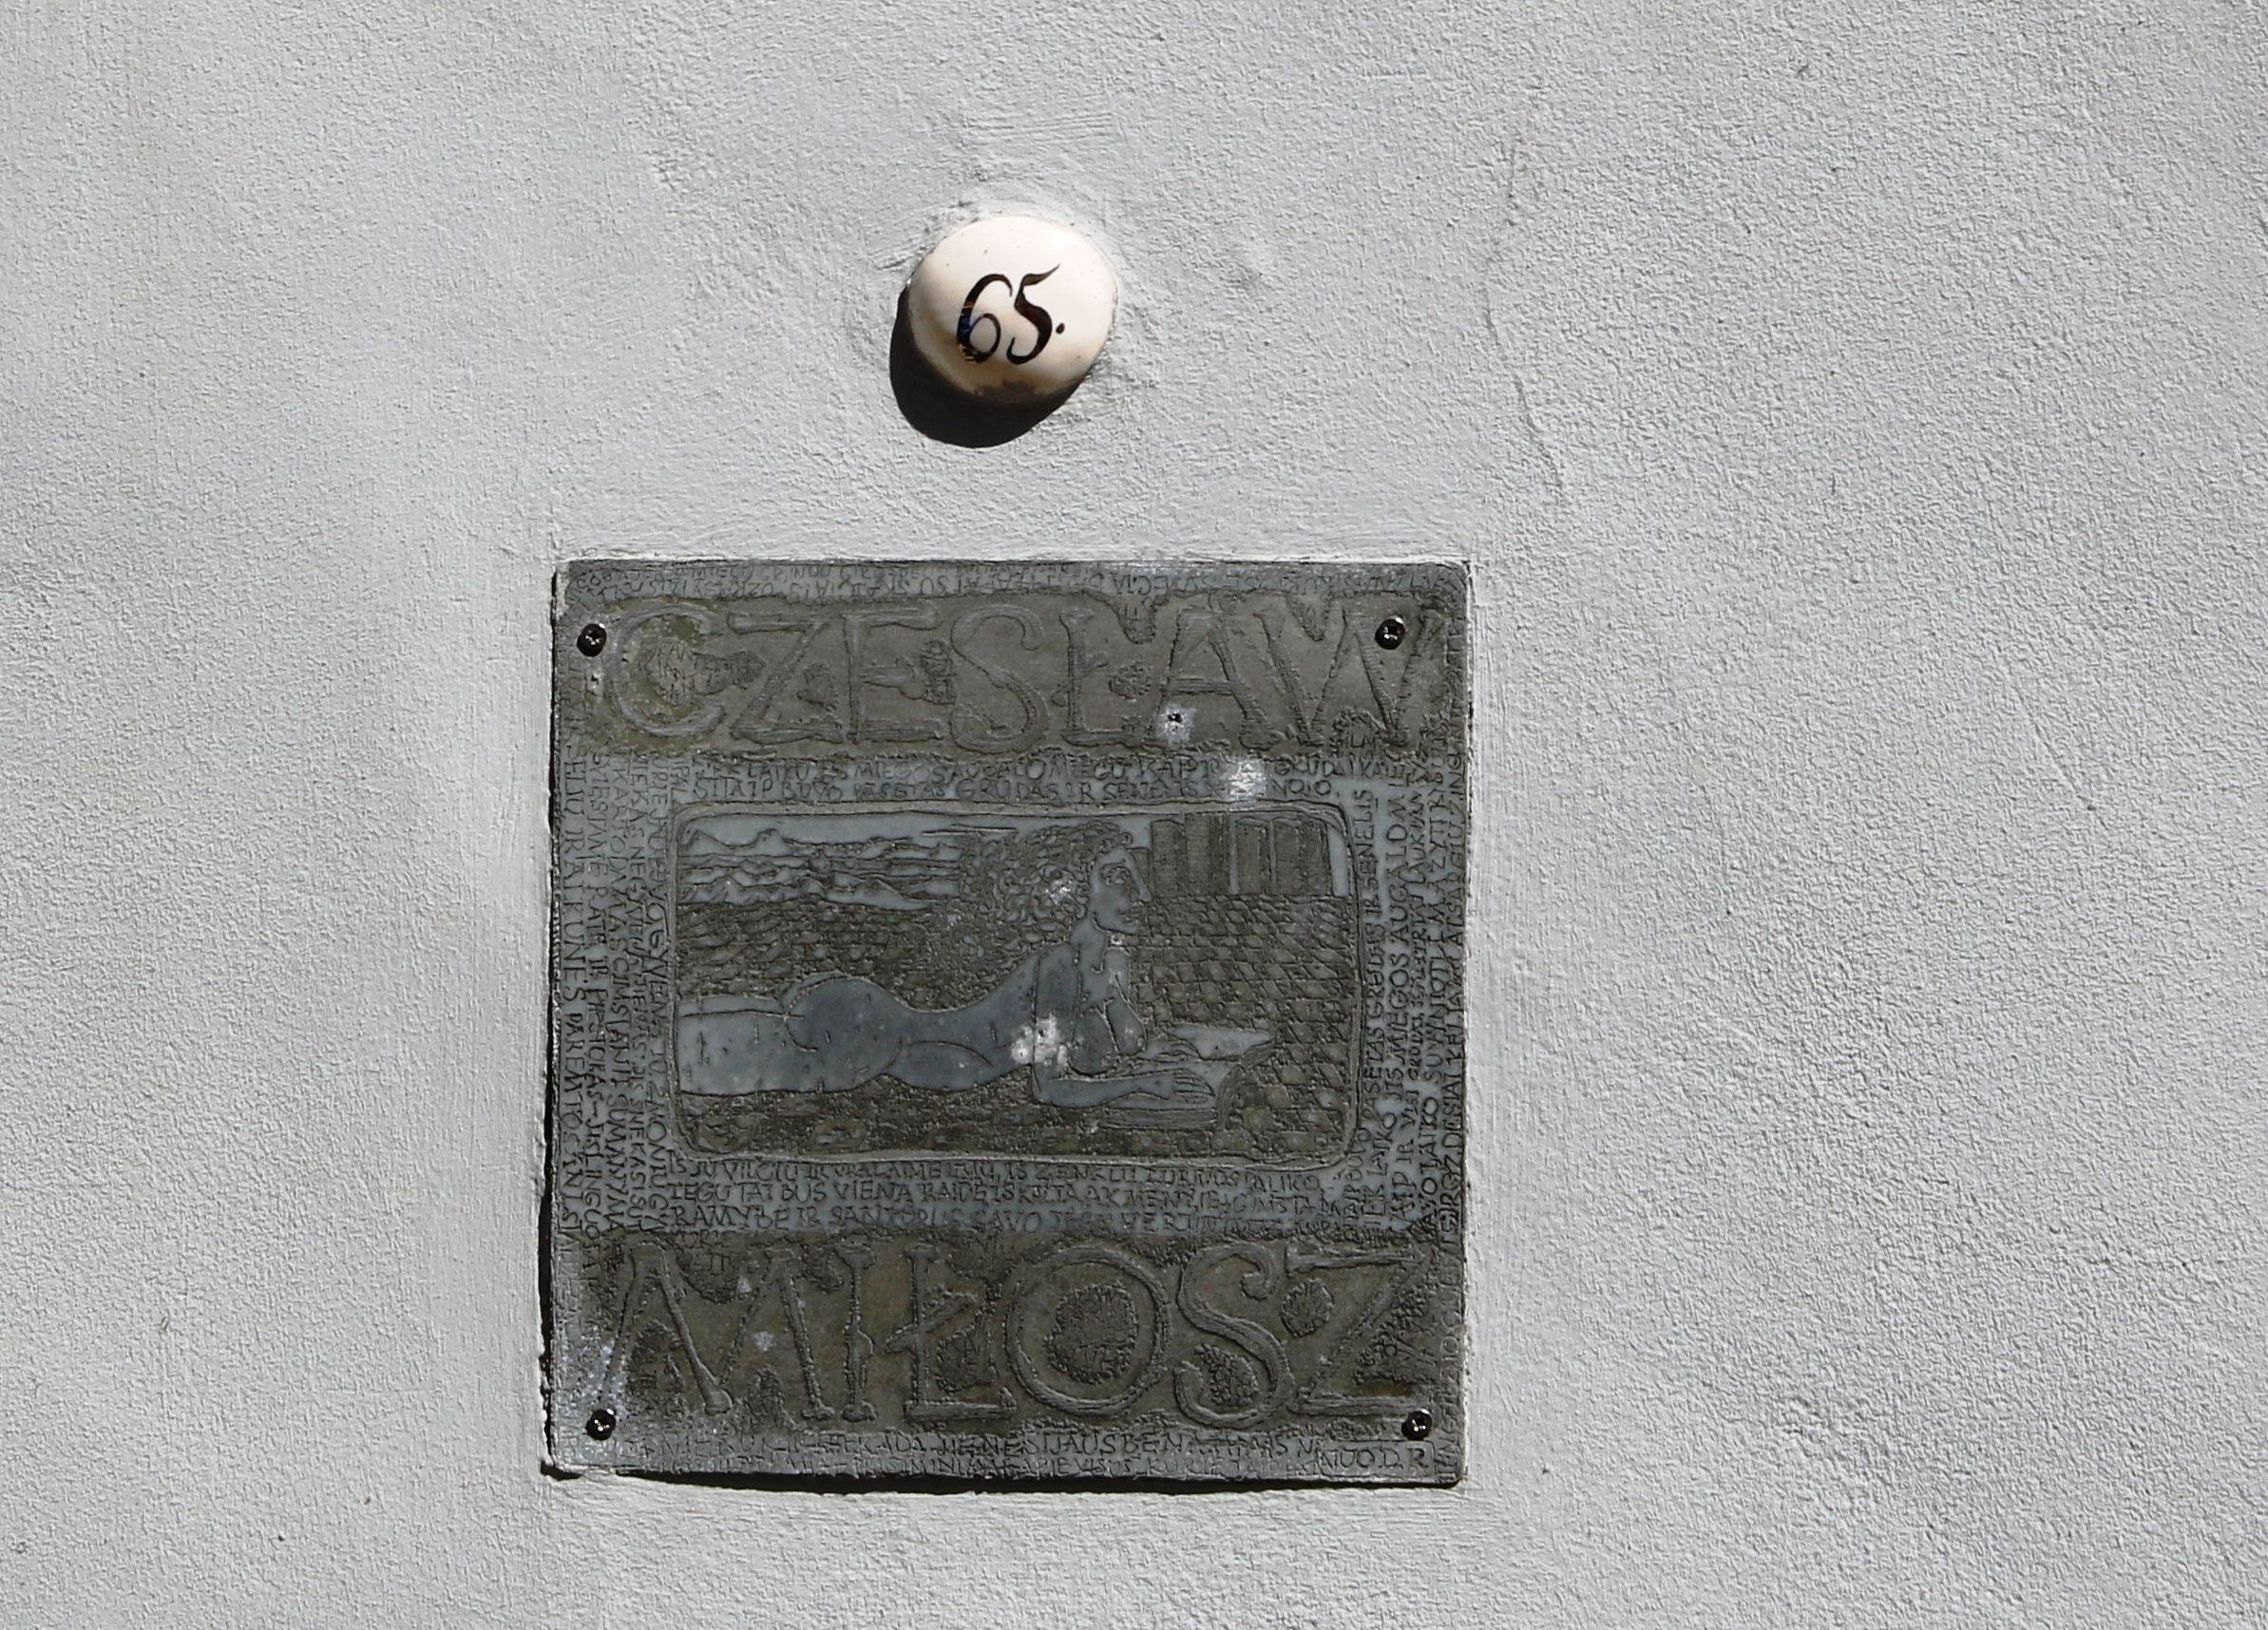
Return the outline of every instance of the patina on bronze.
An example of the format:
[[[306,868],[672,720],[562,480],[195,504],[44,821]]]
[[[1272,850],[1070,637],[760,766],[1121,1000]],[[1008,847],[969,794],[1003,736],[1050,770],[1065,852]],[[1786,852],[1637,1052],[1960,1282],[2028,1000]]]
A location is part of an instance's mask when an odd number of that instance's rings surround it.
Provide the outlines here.
[[[1446,1483],[1459,1476],[1467,674],[1464,575],[1458,566],[685,563],[584,563],[561,574],[555,605],[554,919],[547,1307],[550,1453],[561,1468],[792,1476]]]

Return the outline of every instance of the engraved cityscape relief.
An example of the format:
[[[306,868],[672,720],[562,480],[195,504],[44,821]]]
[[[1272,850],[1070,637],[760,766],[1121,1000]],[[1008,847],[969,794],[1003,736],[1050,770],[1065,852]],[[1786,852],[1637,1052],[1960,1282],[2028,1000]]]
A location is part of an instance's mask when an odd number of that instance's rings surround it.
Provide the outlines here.
[[[1454,567],[688,564],[579,565],[561,578],[554,730],[555,908],[547,1363],[553,1462],[562,1468],[782,1475],[1445,1482],[1461,1470],[1462,937],[1465,887],[1463,576]]]

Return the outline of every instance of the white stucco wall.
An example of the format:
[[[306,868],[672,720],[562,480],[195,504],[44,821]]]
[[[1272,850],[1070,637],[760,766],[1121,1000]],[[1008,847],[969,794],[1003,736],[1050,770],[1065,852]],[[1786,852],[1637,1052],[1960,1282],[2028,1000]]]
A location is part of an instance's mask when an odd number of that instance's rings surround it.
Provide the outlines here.
[[[0,14],[0,1621],[11,1625],[2123,1625],[2268,1623],[2267,936],[2268,22],[2253,5],[1694,9],[1592,0],[1525,6],[1040,5],[68,7],[24,2]],[[1472,949],[1471,1479],[1453,1493],[805,1495],[541,1473],[536,1235],[543,1090],[546,583],[560,559],[603,554],[1325,556],[1460,551],[1476,565],[1479,820]],[[886,379],[894,289],[938,225],[967,200],[1031,203],[1089,222],[1119,256],[1129,297],[1106,367],[1062,412],[1001,448],[951,448],[908,430]]]

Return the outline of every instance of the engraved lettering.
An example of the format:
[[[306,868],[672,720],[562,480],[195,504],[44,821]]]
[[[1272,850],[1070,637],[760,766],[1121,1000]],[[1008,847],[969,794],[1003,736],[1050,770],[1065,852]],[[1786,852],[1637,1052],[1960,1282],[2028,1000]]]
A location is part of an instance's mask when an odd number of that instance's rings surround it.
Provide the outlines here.
[[[866,692],[869,687],[894,690],[913,700],[934,693],[919,665],[901,665],[870,670],[866,665],[868,634],[874,629],[887,626],[927,631],[938,626],[939,616],[935,607],[852,609],[844,613],[847,651],[847,707],[849,741],[906,742],[942,739],[945,734],[944,723],[930,718],[898,722],[872,720],[867,716]]]
[[[1067,1246],[1023,1270],[1010,1298],[1009,1355],[1019,1382],[1036,1398],[1068,1413],[1095,1418],[1123,1413],[1164,1374],[1167,1356],[1164,1314],[1169,1301],[1159,1278],[1142,1260],[1115,1246],[1091,1243]]]
[[[653,624],[666,619],[689,623],[700,635],[714,635],[718,624],[715,615],[696,605],[672,604],[612,618],[612,636],[600,669],[601,690],[626,722],[646,734],[667,738],[696,736],[713,730],[722,715],[722,700],[712,699],[674,719],[648,713],[643,705],[633,700],[630,673],[643,666]]]
[[[945,1288],[932,1295],[930,1277],[938,1253],[936,1247],[924,1241],[908,1245],[905,1254],[910,1281],[913,1317],[885,1339],[884,1352],[910,1354],[911,1377],[904,1408],[906,1419],[920,1424],[1009,1416],[1017,1411],[1013,1399],[993,1382],[994,1400],[982,1402],[938,1393],[935,1388],[934,1365],[939,1335],[951,1323],[980,1307],[976,1296]],[[982,1330],[981,1315],[975,1328]]]
[[[768,1298],[779,1305],[787,1326],[806,1402],[805,1418],[811,1420],[832,1419],[835,1412],[826,1404],[818,1377],[793,1252],[783,1251],[767,1260],[761,1252],[753,1254],[738,1278],[735,1289],[742,1305],[742,1317],[725,1350],[721,1364],[730,1372],[737,1355],[752,1346],[758,1354],[769,1352],[775,1333],[757,1319]]]
[[[1323,665],[1321,680],[1310,692],[1302,680],[1302,670],[1311,664],[1317,642],[1304,652],[1294,651],[1283,607],[1264,605],[1257,614],[1300,740],[1310,745],[1324,745],[1329,728],[1351,715],[1362,727],[1382,737],[1393,734],[1393,711],[1388,705],[1373,644],[1360,630],[1358,618],[1339,614],[1339,637]],[[1347,672],[1349,655],[1366,689],[1367,709],[1352,686],[1341,682]]]
[[[686,1319],[685,1288],[676,1260],[668,1247],[653,1240],[631,1238],[624,1246],[629,1277],[614,1335],[601,1351],[603,1376],[598,1392],[602,1398],[619,1400],[637,1347],[648,1335],[658,1333],[670,1340],[686,1362],[706,1411],[715,1414],[731,1410],[734,1400],[697,1352]]]
[[[728,620],[734,632],[744,634],[791,633],[798,637],[786,654],[768,662],[731,728],[734,734],[747,740],[766,744],[781,744],[809,739],[841,742],[845,734],[842,723],[825,714],[791,719],[773,719],[772,714],[791,680],[802,680],[802,688],[793,692],[798,699],[824,707],[825,697],[812,684],[813,674],[824,674],[824,670],[806,666],[806,658],[827,619],[820,617],[789,617],[736,614]]]
[[[1066,633],[1068,644],[1064,695],[1066,721],[1063,736],[1067,743],[1077,746],[1116,746],[1126,740],[1124,725],[1108,729],[1090,726],[1086,714],[1086,680],[1112,668],[1112,658],[1093,653],[1090,643],[1092,627],[1098,614],[1087,607],[1068,606],[1058,613]]]
[[[1208,608],[1193,605],[1183,612],[1176,628],[1165,683],[1166,697],[1193,694],[1229,694],[1239,711],[1242,739],[1248,746],[1266,747],[1281,737],[1283,732],[1272,725],[1246,681],[1233,648],[1216,613]],[[1191,665],[1208,653],[1219,673],[1210,676]]]
[[[836,1241],[833,1253],[844,1265],[848,1279],[848,1304],[846,1316],[844,1339],[846,1399],[841,1414],[846,1423],[873,1420],[875,1412],[867,1392],[868,1371],[877,1345],[865,1328],[863,1314],[865,1275],[876,1264],[872,1247],[863,1239],[847,1239]]]
[[[664,741],[706,736],[726,723],[736,740],[770,748],[935,744],[1005,757],[1054,739],[1071,747],[1168,749],[1227,738],[1259,750],[1286,739],[1320,748],[1410,742],[1438,715],[1438,692],[1462,649],[1458,625],[1422,602],[1401,604],[1409,634],[1392,654],[1375,647],[1373,606],[1321,606],[1297,597],[1214,594],[1202,597],[1040,596],[1032,600],[846,606],[839,611],[720,610],[691,601],[638,608],[606,617],[610,636],[593,682],[631,728]],[[1172,635],[1162,651],[1141,649],[1166,612]],[[888,644],[885,631],[942,631],[943,637]],[[1197,705],[1210,695],[1234,704],[1236,721]],[[752,649],[725,636],[740,638],[780,636]]]
[[[1208,1426],[1233,1428],[1254,1427],[1277,1412],[1291,1395],[1293,1381],[1288,1358],[1280,1341],[1266,1327],[1207,1302],[1202,1281],[1215,1268],[1241,1260],[1249,1269],[1235,1280],[1243,1298],[1264,1302],[1276,1295],[1283,1283],[1270,1252],[1256,1243],[1241,1241],[1201,1249],[1184,1266],[1177,1292],[1181,1315],[1195,1330],[1223,1338],[1235,1352],[1202,1343],[1174,1374],[1174,1398],[1185,1414]]]
[[[1390,1315],[1411,1262],[1400,1253],[1330,1248],[1311,1249],[1295,1244],[1286,1251],[1286,1269],[1294,1275],[1380,1267],[1386,1269],[1370,1299],[1361,1305],[1360,1313],[1326,1346],[1315,1373],[1294,1397],[1292,1408],[1300,1413],[1325,1415],[1370,1415],[1404,1412],[1415,1400],[1400,1396],[1352,1394],[1347,1390],[1351,1371],[1377,1339]]]
[[[1030,653],[1042,643],[1041,624],[1027,609],[1012,603],[996,603],[963,613],[951,626],[953,651],[1011,698],[1020,711],[1017,723],[1008,724],[989,716],[973,704],[957,703],[950,715],[952,740],[963,749],[992,754],[1019,753],[1039,742],[1049,724],[1047,708],[1039,692],[1015,671],[971,649],[980,632],[987,623],[1007,622],[1018,628],[1020,649]]]

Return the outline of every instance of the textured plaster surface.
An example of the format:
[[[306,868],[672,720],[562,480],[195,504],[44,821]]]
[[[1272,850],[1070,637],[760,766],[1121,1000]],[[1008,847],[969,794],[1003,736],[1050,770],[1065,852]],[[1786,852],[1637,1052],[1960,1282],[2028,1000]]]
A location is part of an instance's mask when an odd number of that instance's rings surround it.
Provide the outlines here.
[[[2251,5],[1725,9],[1641,5],[694,7],[13,7],[0,20],[0,703],[10,725],[0,791],[0,1621],[12,1625],[2174,1625],[2268,1621],[2265,1133],[2268,625],[2268,21]],[[1453,1491],[849,1496],[543,1476],[537,1379],[547,582],[558,559],[609,554],[1369,556],[1447,550],[1474,560],[1477,638],[1469,1482]],[[1027,436],[987,450],[924,441],[895,409],[886,362],[897,283],[962,200],[1068,213],[1111,246],[1127,286],[1119,334],[1088,388]]]

